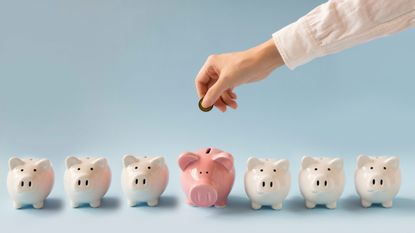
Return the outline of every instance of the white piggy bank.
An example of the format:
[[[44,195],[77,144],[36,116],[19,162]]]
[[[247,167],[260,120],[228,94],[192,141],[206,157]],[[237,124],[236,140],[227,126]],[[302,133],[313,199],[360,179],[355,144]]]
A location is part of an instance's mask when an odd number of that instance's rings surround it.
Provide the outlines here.
[[[259,209],[263,206],[270,206],[274,209],[281,209],[283,202],[289,193],[291,182],[291,177],[289,171],[289,161],[284,159],[285,160],[258,159],[251,156],[248,160],[248,168],[245,174],[245,190],[251,202],[251,207],[254,209]]]
[[[336,208],[337,199],[340,197],[344,189],[345,183],[345,177],[343,169],[343,160],[339,158],[319,158],[306,156],[302,158],[300,174],[299,175],[299,183],[300,191],[305,200],[305,206],[308,208],[313,208],[317,205],[325,205],[327,208],[332,209]]]
[[[7,185],[9,194],[13,200],[14,206],[16,208],[21,208],[26,205],[32,205],[35,209],[43,208],[45,199],[50,193],[53,187],[54,181],[54,172],[50,161],[46,159],[36,159],[32,158],[24,159],[20,159],[16,157],[12,157],[9,161],[9,170],[7,180]]]
[[[399,157],[374,157],[363,155],[357,157],[357,166],[355,174],[355,184],[356,190],[360,197],[362,206],[366,208],[371,206],[374,203],[379,203],[384,207],[388,208],[392,206],[393,199],[397,194],[400,188],[401,181],[401,177],[399,165]]]
[[[105,158],[99,158],[87,157],[79,158],[72,156],[66,158],[66,169],[64,177],[64,188],[70,200],[71,206],[75,208],[83,204],[88,204],[94,208],[101,206],[101,200],[108,190],[111,182],[111,172],[109,167]]]
[[[146,156],[138,157],[131,155],[126,155],[123,159],[123,167],[121,179],[122,188],[127,198],[129,207],[135,206],[141,203],[147,203],[148,206],[154,206],[158,205],[160,196],[164,191],[168,183],[169,173],[163,157],[148,157]]]

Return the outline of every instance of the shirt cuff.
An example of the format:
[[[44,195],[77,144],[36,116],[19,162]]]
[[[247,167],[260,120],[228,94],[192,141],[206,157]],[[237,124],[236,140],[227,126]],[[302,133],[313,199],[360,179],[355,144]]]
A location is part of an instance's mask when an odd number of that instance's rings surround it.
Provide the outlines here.
[[[288,68],[292,70],[299,66],[308,62],[320,56],[321,52],[318,45],[317,41],[313,38],[311,34],[308,26],[304,17],[302,17],[297,21],[281,29],[273,34],[272,36],[278,50],[285,64]]]

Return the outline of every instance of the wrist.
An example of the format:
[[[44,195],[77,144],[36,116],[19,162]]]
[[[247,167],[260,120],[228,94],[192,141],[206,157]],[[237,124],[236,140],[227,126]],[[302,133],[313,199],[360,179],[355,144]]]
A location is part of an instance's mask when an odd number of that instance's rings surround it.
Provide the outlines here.
[[[251,49],[250,50],[260,66],[262,66],[264,70],[265,69],[271,71],[285,64],[277,48],[273,39],[271,39],[267,41]]]

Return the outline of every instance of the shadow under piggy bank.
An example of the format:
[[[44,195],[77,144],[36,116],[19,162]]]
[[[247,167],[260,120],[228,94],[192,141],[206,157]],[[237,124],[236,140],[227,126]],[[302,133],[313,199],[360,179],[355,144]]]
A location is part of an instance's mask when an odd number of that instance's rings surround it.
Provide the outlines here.
[[[363,207],[360,202],[360,198],[356,195],[353,195],[342,198],[340,201],[340,208],[344,209],[351,212],[361,214],[371,214],[375,213],[390,214],[397,214],[398,211],[400,215],[406,213],[412,216],[414,212],[415,206],[415,200],[401,197],[396,197],[393,201],[393,206],[390,208],[386,208],[379,204],[372,204],[372,206],[367,208]]]
[[[163,195],[160,197],[159,204],[156,206],[152,207],[147,205],[148,204],[143,202],[129,208],[139,208],[158,209],[170,209],[174,208],[178,206],[178,202],[177,197],[168,195]]]
[[[120,206],[120,202],[119,198],[109,196],[111,197],[103,197],[101,202],[101,206],[96,208],[91,207],[88,203],[84,203],[82,204],[78,207],[72,209],[87,209],[106,210],[114,210],[119,208]]]
[[[63,208],[63,202],[61,199],[57,198],[47,198],[44,203],[44,207],[40,209],[36,209],[31,205],[26,205],[19,209],[17,210],[25,210],[25,212],[30,212],[38,214],[41,213],[54,213],[62,210]]]

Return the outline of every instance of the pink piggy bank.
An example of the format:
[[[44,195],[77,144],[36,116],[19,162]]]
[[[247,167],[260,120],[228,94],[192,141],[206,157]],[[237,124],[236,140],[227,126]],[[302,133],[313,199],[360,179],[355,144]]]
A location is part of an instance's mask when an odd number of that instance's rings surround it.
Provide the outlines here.
[[[215,206],[216,207],[225,207],[227,203],[227,199],[234,183],[235,175],[233,160],[232,155],[215,148],[204,148],[194,153],[190,152],[187,152],[180,155],[178,161],[180,167],[182,171],[181,178],[181,182],[189,204],[194,206],[205,207]]]

